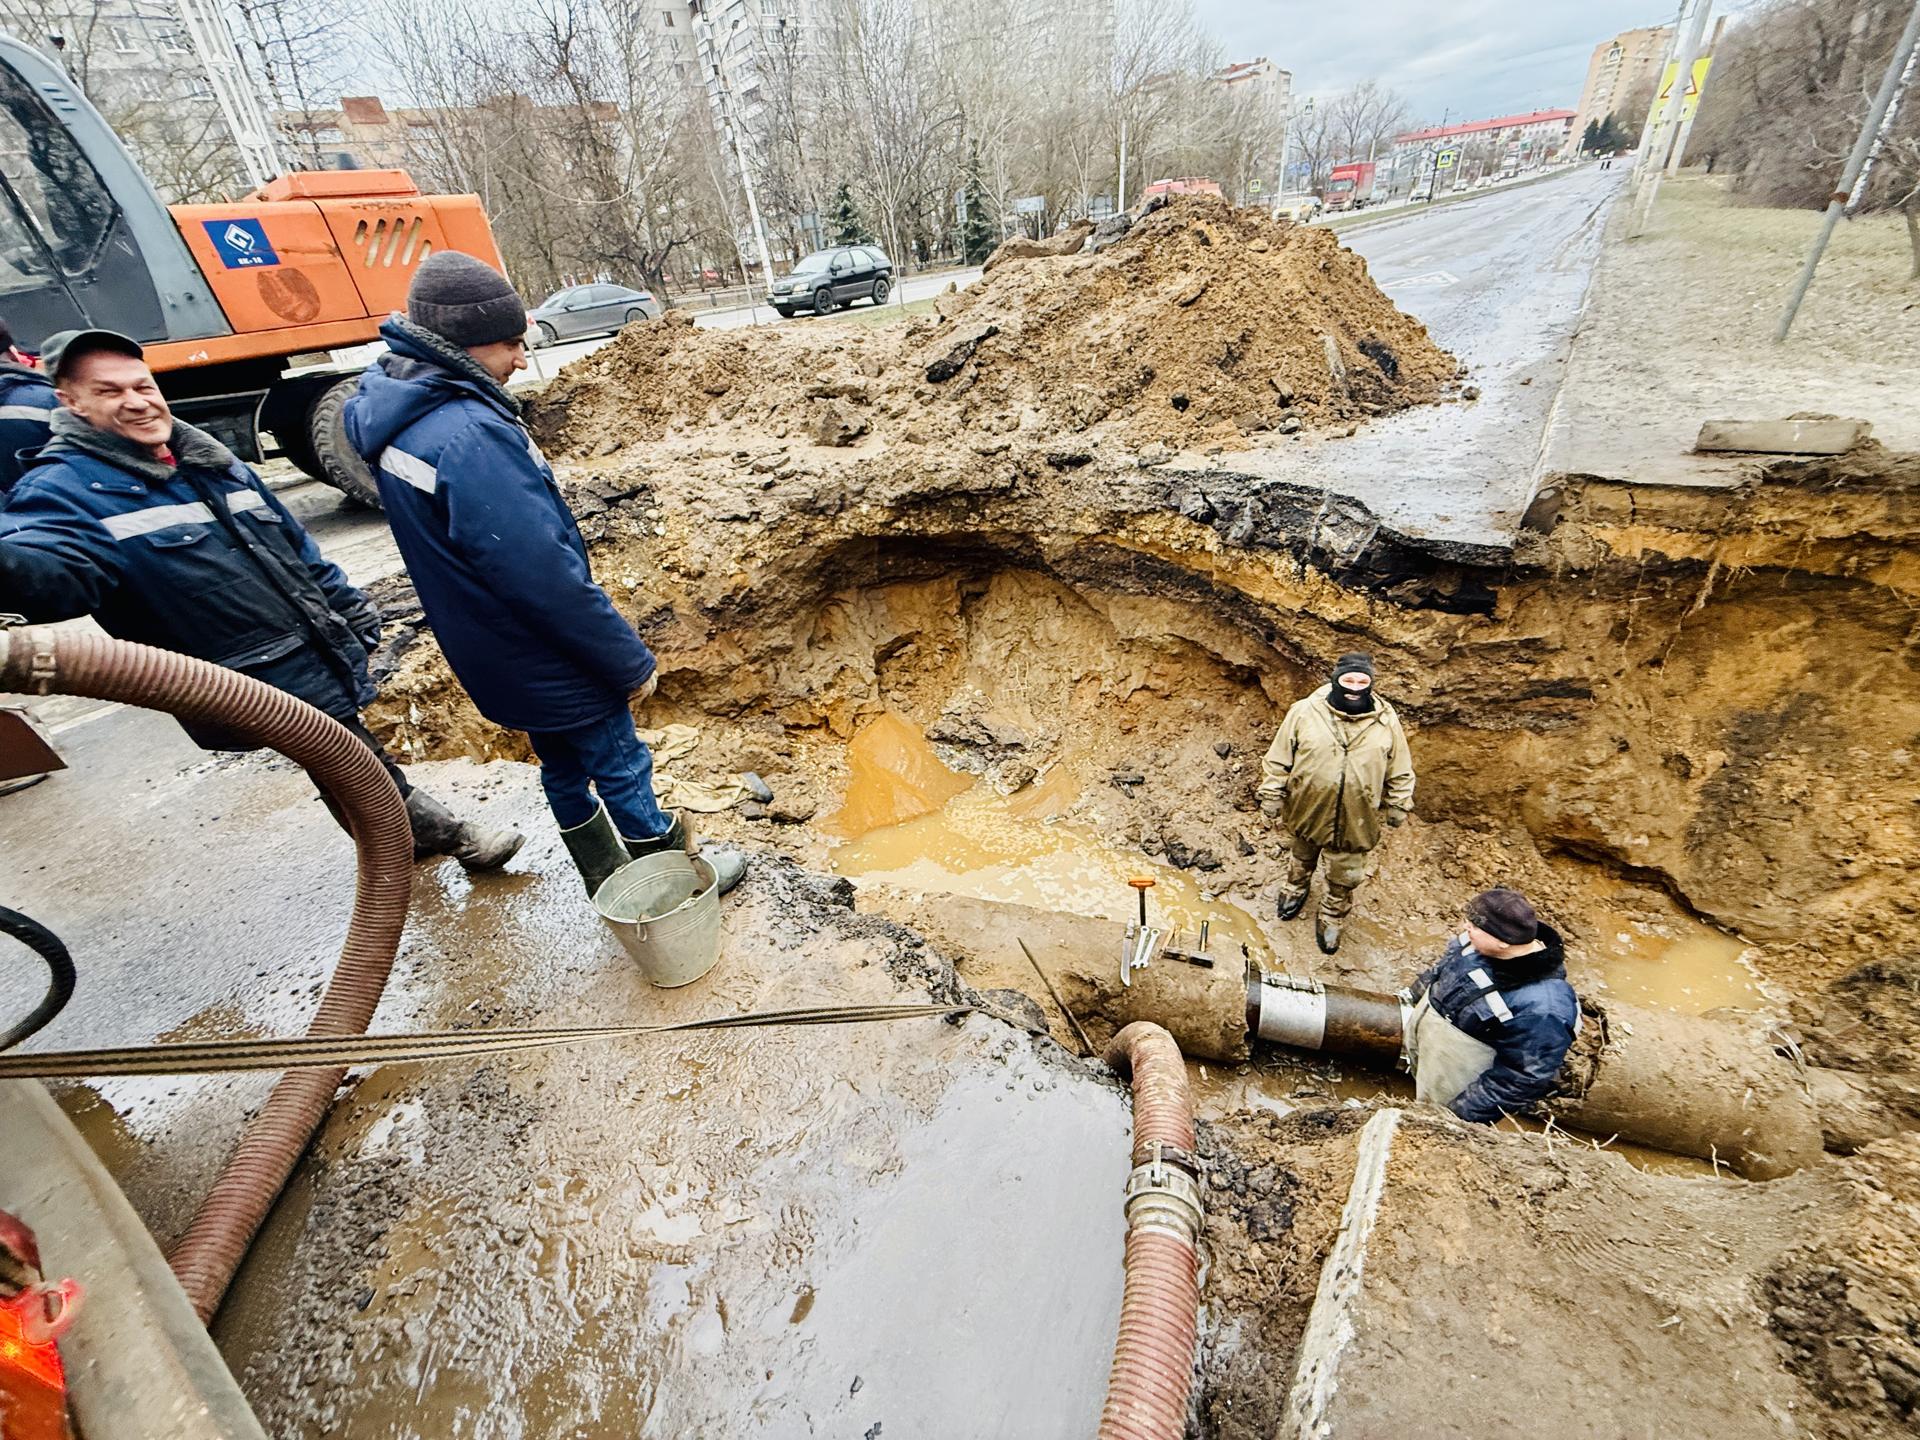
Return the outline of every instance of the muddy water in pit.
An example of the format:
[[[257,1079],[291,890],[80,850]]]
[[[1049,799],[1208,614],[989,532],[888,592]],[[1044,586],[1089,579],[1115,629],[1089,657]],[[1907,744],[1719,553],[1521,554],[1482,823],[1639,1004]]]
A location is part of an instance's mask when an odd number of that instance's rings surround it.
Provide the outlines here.
[[[1214,943],[1241,942],[1256,963],[1276,968],[1275,951],[1257,918],[1245,908],[1205,891],[1201,878],[1105,840],[1089,828],[1049,819],[1073,800],[1062,766],[1011,798],[951,770],[912,724],[891,713],[868,725],[848,747],[848,801],[825,828],[846,838],[832,853],[833,869],[851,879],[911,891],[947,893],[1124,921],[1138,914],[1128,878],[1151,875],[1149,921],[1194,934],[1208,921]],[[1622,918],[1621,883],[1597,872],[1582,886],[1585,914],[1595,917],[1576,938],[1607,995],[1632,1003],[1698,1014],[1722,1006],[1753,1006],[1762,999],[1740,941],[1682,914]],[[1301,1104],[1384,1096],[1410,1101],[1411,1081],[1332,1061],[1268,1051],[1239,1071],[1192,1063],[1189,1067],[1201,1113],[1219,1115],[1244,1107],[1286,1112]],[[1349,926],[1350,944],[1373,945],[1390,954],[1437,953],[1441,938],[1395,932],[1362,914]],[[1706,1162],[1615,1142],[1609,1147],[1643,1169],[1682,1175],[1713,1174]],[[976,977],[976,982],[1032,990],[1028,976]]]
[[[1241,942],[1255,961],[1273,969],[1275,948],[1252,912],[1206,891],[1204,874],[1183,871],[1104,839],[1089,828],[1050,819],[1074,800],[1062,765],[1011,798],[950,769],[911,723],[888,713],[862,730],[848,747],[847,801],[825,828],[846,838],[831,855],[834,870],[854,880],[1127,921],[1138,913],[1128,879],[1150,875],[1149,922],[1195,935],[1205,920],[1214,942]],[[1580,911],[1591,920],[1571,928],[1570,946],[1614,999],[1696,1014],[1724,1006],[1753,1007],[1762,999],[1742,942],[1683,914],[1628,915],[1619,897],[1625,886],[1597,870],[1583,879]],[[1368,916],[1363,907],[1349,925],[1349,944],[1393,955],[1437,954],[1444,936],[1402,934]]]

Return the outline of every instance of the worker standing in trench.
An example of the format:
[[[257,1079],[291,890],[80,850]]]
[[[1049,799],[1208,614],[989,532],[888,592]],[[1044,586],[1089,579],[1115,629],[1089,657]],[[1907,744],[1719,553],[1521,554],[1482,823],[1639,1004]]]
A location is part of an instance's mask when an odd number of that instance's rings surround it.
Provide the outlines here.
[[[417,858],[450,854],[472,871],[506,864],[524,842],[518,831],[459,820],[433,797],[415,788],[357,714],[375,696],[366,661],[381,632],[379,610],[318,548],[286,507],[217,438],[174,418],[135,340],[112,331],[94,330],[56,334],[41,354],[62,405],[51,418],[52,438],[13,488],[0,515],[0,607],[44,624],[91,614],[109,634],[222,664],[302,699],[348,728],[380,758],[406,802]],[[182,721],[190,737],[205,750],[249,750],[255,746],[228,732]]]
[[[390,351],[366,371],[345,412],[349,440],[375,473],[386,515],[425,614],[451,669],[483,715],[500,726],[525,731],[539,760],[542,788],[590,897],[627,860],[686,846],[685,819],[663,813],[653,792],[651,755],[635,728],[629,705],[654,693],[656,657],[594,579],[577,524],[505,384],[527,364],[525,303],[501,274],[471,255],[440,250],[419,266],[409,287],[406,316],[394,315],[380,329]],[[709,855],[723,894],[740,880],[745,858],[729,850]]]
[[[1578,999],[1566,977],[1562,939],[1518,892],[1500,887],[1477,895],[1467,908],[1465,931],[1450,942],[1441,960],[1418,977],[1401,998],[1414,1006],[1405,1027],[1405,1046],[1414,1073],[1417,1099],[1448,1108],[1463,1120],[1491,1124],[1506,1114],[1521,1113],[1551,1094],[1580,1024]]]
[[[1405,733],[1393,706],[1375,693],[1373,660],[1365,654],[1346,654],[1335,663],[1328,683],[1291,706],[1263,761],[1263,778],[1256,792],[1264,815],[1283,821],[1290,835],[1287,870],[1278,890],[1277,914],[1288,921],[1304,909],[1318,861],[1326,859],[1326,889],[1316,915],[1316,940],[1324,954],[1335,954],[1357,888],[1366,877],[1369,852],[1380,842],[1383,825],[1400,826],[1413,806],[1415,777]]]

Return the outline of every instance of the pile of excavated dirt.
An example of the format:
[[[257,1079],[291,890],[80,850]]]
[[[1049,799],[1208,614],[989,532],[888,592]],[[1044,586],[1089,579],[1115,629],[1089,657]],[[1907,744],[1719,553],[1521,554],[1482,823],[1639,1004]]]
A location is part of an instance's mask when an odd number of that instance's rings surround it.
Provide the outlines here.
[[[699,331],[678,311],[661,324],[638,326],[562,373],[536,401],[529,419],[545,443],[559,452],[589,457],[682,435],[716,449],[760,436],[871,449],[873,441],[924,444],[955,434],[986,455],[1008,448],[1012,435],[1146,447],[1237,443],[1253,433],[1330,427],[1445,397],[1460,367],[1374,285],[1363,262],[1326,230],[1299,226],[1203,197],[1179,200],[1142,216],[1121,239],[1096,253],[1033,257],[1006,262],[965,291],[940,297],[936,316],[867,332],[819,322],[764,330]]]
[[[1232,248],[1200,242],[1204,205],[1148,216],[1141,235],[1098,254],[1011,261],[933,320],[888,337],[817,326],[746,337],[649,326],[567,373],[533,418],[555,449],[599,577],[660,655],[661,686],[639,719],[694,724],[702,743],[675,771],[695,780],[759,771],[775,803],[700,819],[701,830],[825,868],[837,812],[850,830],[937,805],[948,778],[901,769],[870,795],[853,785],[857,735],[908,753],[924,742],[1017,818],[1048,819],[1166,861],[1186,884],[1256,911],[1274,956],[1296,972],[1389,989],[1429,962],[1467,895],[1494,882],[1525,888],[1566,933],[1576,983],[1599,989],[1597,953],[1643,922],[1710,922],[1738,955],[1698,969],[1658,951],[1641,968],[1714,981],[1671,996],[1675,1008],[1734,1007],[1797,1023],[1808,1059],[1886,1085],[1920,1067],[1914,1000],[1920,932],[1909,861],[1920,838],[1914,491],[1891,466],[1814,462],[1730,493],[1569,482],[1508,561],[1483,566],[1423,549],[1341,500],[1209,461],[1135,464],[1142,415],[1196,428],[1239,399],[1233,367],[1183,379],[1188,408],[1135,402],[1203,350],[1128,331],[1064,290],[1104,283],[1114,317],[1167,264]],[[1428,1121],[1394,1162],[1415,1244],[1379,1252],[1406,1266],[1407,1333],[1458,1344],[1429,1376],[1379,1374],[1397,1423],[1524,1434],[1540,1414],[1603,1416],[1595,1433],[1656,1432],[1685,1409],[1739,1416],[1728,1434],[1801,1433],[1860,1440],[1912,1427],[1914,1142],[1872,1133],[1789,1179],[1762,1184],[1641,1174],[1616,1157]],[[1352,1111],[1215,1125],[1208,1320],[1197,1435],[1271,1435],[1351,1164]],[[1260,754],[1287,705],[1353,649],[1368,649],[1408,728],[1420,778],[1415,819],[1388,836],[1339,956],[1319,957],[1308,925],[1272,919],[1282,845],[1253,800]],[[525,756],[524,741],[479,719],[425,638],[387,654],[374,728],[412,755]],[[1052,1000],[1016,970],[977,970],[956,954],[969,984],[1022,987],[1052,1020]],[[1156,373],[1114,408],[1102,398],[1120,354]],[[1160,297],[1167,324],[1230,299],[1209,284],[1188,308]],[[1546,1353],[1589,1321],[1613,1348]],[[1023,294],[1021,334],[995,329],[992,305]],[[1125,246],[1184,215],[1183,228],[1131,262]],[[979,341],[934,383],[924,371],[971,335]],[[862,892],[878,913],[915,925],[883,899],[893,879]],[[822,448],[827,421],[854,445]]]

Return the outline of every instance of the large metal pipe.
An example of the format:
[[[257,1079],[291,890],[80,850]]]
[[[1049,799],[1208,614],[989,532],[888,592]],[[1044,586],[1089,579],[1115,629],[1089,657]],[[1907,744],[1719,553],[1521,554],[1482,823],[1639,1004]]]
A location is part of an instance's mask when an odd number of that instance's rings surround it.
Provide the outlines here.
[[[254,679],[194,658],[93,634],[30,628],[0,631],[0,688],[35,694],[65,693],[156,709],[228,731],[263,748],[273,748],[301,765],[342,810],[357,850],[356,890],[345,943],[308,1035],[343,1036],[364,1033],[384,988],[399,942],[410,897],[413,840],[403,801],[376,756],[344,727],[310,705]],[[203,1322],[211,1318],[255,1234],[324,1116],[346,1072],[344,1068],[292,1072],[278,1081],[168,1259]]]
[[[1402,1054],[1405,1014],[1398,998],[1291,976],[1265,973],[1255,968],[1247,971],[1247,1028],[1261,1040],[1305,1049],[1368,1058],[1392,1065]]]
[[[1191,1101],[1183,1058],[1170,1033],[1156,1024],[1134,1021],[1117,1032],[1105,1053],[1109,1064],[1132,1077],[1134,1104],[1133,1170],[1126,1187],[1127,1234],[1121,1320],[1098,1434],[1101,1440],[1180,1440],[1184,1434],[1192,1377],[1199,1298],[1197,1251],[1202,1215]]]
[[[1822,1120],[1805,1073],[1778,1053],[1764,1033],[1724,1022],[1608,1002],[1585,1004],[1587,1032],[1562,1074],[1563,1092],[1544,1103],[1557,1119],[1592,1133],[1725,1164],[1749,1179],[1775,1178],[1809,1165],[1822,1154]],[[1247,977],[1247,1021],[1250,1032],[1263,1041],[1321,1053],[1342,1054],[1384,1067],[1400,1061],[1408,1012],[1399,997],[1254,970]]]

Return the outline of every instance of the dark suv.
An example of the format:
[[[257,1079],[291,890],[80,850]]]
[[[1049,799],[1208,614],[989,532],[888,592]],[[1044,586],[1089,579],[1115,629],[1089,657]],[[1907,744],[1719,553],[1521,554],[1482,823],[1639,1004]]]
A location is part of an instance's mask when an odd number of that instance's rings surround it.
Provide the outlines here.
[[[824,315],[857,299],[871,299],[877,306],[885,303],[890,293],[893,267],[886,254],[874,245],[845,245],[810,253],[795,265],[789,275],[775,282],[766,300],[783,316],[790,317],[803,308]]]

